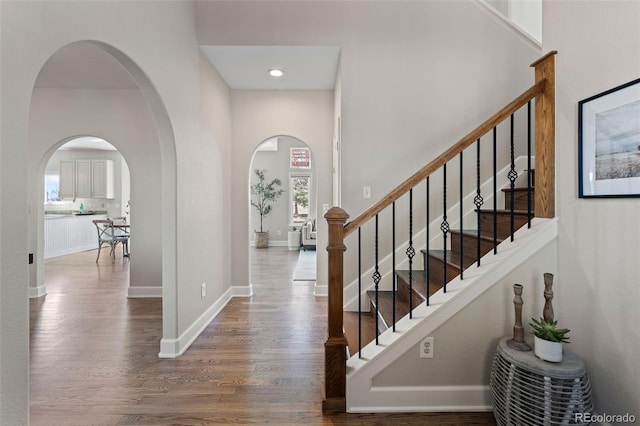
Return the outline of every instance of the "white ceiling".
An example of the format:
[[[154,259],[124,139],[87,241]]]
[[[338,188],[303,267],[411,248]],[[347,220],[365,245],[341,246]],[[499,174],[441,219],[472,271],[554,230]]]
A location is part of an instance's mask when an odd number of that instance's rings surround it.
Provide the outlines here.
[[[246,90],[258,89],[277,90],[330,90],[334,88],[340,52],[340,47],[324,46],[201,46],[203,52],[231,88]],[[39,88],[84,88],[107,89],[136,89],[137,85],[131,76],[121,64],[99,47],[89,42],[75,42],[61,49],[46,62],[37,78],[35,86]],[[281,68],[285,73],[284,77],[276,78],[268,76],[268,69]]]
[[[340,47],[324,46],[201,46],[201,49],[231,89],[246,90],[330,90],[334,89],[340,52]],[[269,76],[268,71],[274,68],[284,70],[284,76],[278,78]]]
[[[330,90],[334,88],[340,52],[340,47],[316,46],[202,46],[203,52],[231,88],[241,90]],[[137,85],[129,73],[120,63],[98,46],[89,42],[75,42],[59,50],[46,62],[36,80],[35,87],[42,88],[128,89],[138,89]],[[61,149],[91,149],[116,150],[113,146],[101,139],[83,136],[64,145]],[[268,70],[274,68],[282,69],[285,73],[282,78],[269,77]]]
[[[92,137],[81,137],[71,140],[60,147],[59,150],[89,149],[94,150],[101,150],[116,151],[115,147],[106,141],[100,138]]]

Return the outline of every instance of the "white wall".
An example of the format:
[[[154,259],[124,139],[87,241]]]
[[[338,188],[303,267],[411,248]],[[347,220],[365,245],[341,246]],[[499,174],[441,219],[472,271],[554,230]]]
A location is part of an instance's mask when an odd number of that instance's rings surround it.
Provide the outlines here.
[[[341,164],[341,205],[353,218],[533,84],[533,74],[528,65],[540,56],[540,50],[485,8],[473,1],[448,2],[278,2],[245,1],[239,2],[203,2],[198,4],[198,32],[200,44],[207,45],[329,45],[341,47],[340,70]],[[354,248],[348,248],[344,258],[346,267],[356,264]],[[363,199],[363,186],[371,186],[372,199]],[[354,278],[347,269],[347,282]],[[234,258],[243,258],[234,249]]]
[[[523,286],[523,294],[522,321],[525,328],[525,340],[533,346],[529,323],[531,318],[541,318],[544,304],[544,287],[543,274],[547,272],[555,274],[557,250],[554,241],[506,276],[466,307],[460,311],[432,334],[434,338],[434,357],[430,359],[419,359],[419,345],[414,346],[373,379],[373,386],[397,386],[401,387],[424,386],[450,386],[462,388],[473,386],[488,386],[490,369],[497,344],[502,337],[513,336],[513,326],[515,321],[513,284],[518,283]],[[555,280],[553,288],[556,292],[562,284]],[[488,397],[484,403],[490,404]],[[554,301],[554,308],[558,304]]]
[[[637,387],[640,382],[640,312],[640,273],[638,268],[640,227],[638,220],[640,205],[637,198],[606,199],[579,199],[577,175],[578,101],[638,78],[640,71],[640,2],[632,1],[546,1],[543,6],[543,38],[544,50],[558,49],[557,57],[556,186],[557,214],[560,219],[558,246],[558,279],[563,283],[558,289],[559,306],[556,311],[558,319],[571,330],[571,348],[584,359],[592,382],[597,411],[612,414],[632,413],[640,417],[640,394]],[[567,31],[567,22],[571,22],[571,31]]]
[[[31,105],[29,131],[29,172],[31,216],[29,226],[29,253],[36,253],[36,274],[30,274],[30,286],[40,289],[45,285],[43,254],[43,190],[41,177],[55,149],[71,138],[78,136],[94,136],[103,138],[116,147],[127,160],[130,167],[132,207],[130,211],[132,240],[132,250],[135,254],[130,263],[130,287],[141,287],[129,293],[141,294],[142,288],[147,288],[147,294],[159,295],[162,282],[162,266],[161,219],[161,189],[160,148],[154,122],[144,98],[139,90],[49,89],[34,89]],[[100,205],[94,205],[92,209],[101,209]],[[81,199],[75,204],[79,206]]]
[[[275,135],[288,135],[305,142],[311,149],[313,155],[316,180],[317,218],[322,216],[322,204],[331,204],[331,147],[333,123],[333,91],[273,91],[257,90],[255,91],[232,91],[233,143],[233,155],[232,162],[233,176],[232,189],[233,193],[232,206],[234,213],[231,223],[234,237],[234,243],[232,253],[232,274],[234,285],[246,285],[249,281],[248,263],[249,219],[248,197],[249,177],[252,155],[261,142]],[[316,286],[326,286],[327,280],[326,251],[321,248],[326,246],[326,222],[318,221],[318,237],[317,248],[318,274]]]
[[[150,110],[158,140],[158,150],[150,155],[159,155],[158,167],[161,171],[161,196],[163,308],[163,349],[169,357],[185,348],[190,333],[197,335],[197,329],[193,331],[194,318],[201,319],[228,288],[230,280],[229,239],[229,207],[231,126],[228,88],[202,56],[196,40],[194,3],[178,1],[156,2],[20,2],[2,1],[0,5],[0,86],[2,90],[0,113],[0,336],[0,424],[28,424],[28,271],[26,263],[29,243],[28,230],[33,226],[27,201],[33,199],[26,183],[36,178],[30,174],[28,156],[29,110],[34,82],[44,62],[64,45],[81,40],[94,40],[123,63],[139,85]],[[201,299],[199,288],[202,282],[212,283],[205,299]],[[132,182],[139,180],[133,164],[129,164]],[[132,199],[140,199],[142,195],[131,192]],[[119,150],[128,158],[120,145]]]

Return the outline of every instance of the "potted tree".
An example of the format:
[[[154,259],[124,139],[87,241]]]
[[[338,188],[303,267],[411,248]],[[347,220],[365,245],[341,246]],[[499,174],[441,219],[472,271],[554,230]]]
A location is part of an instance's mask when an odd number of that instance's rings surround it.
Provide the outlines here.
[[[565,328],[557,328],[557,320],[546,320],[541,317],[539,321],[533,318],[530,324],[533,328],[534,340],[534,354],[545,361],[554,362],[561,362],[563,353],[562,343],[570,343],[567,335],[570,330]]]
[[[267,182],[266,175],[267,169],[255,169],[255,173],[258,178],[258,182],[250,186],[252,196],[251,205],[257,209],[260,215],[260,231],[254,230],[255,234],[256,248],[264,248],[268,247],[269,241],[268,231],[263,231],[263,223],[264,217],[268,215],[272,210],[272,205],[285,191],[279,188],[282,184],[279,178],[274,179],[270,182]]]

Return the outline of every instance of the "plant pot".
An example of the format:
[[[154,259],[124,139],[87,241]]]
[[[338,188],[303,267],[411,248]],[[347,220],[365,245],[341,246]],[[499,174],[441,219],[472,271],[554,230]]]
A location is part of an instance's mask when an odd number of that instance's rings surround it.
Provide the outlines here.
[[[267,232],[263,232],[255,231],[255,247],[258,248],[268,248],[269,244],[269,234],[267,230]]]
[[[543,360],[551,362],[561,362],[563,355],[563,347],[561,342],[552,342],[547,340],[541,339],[534,335],[534,351],[536,356]]]

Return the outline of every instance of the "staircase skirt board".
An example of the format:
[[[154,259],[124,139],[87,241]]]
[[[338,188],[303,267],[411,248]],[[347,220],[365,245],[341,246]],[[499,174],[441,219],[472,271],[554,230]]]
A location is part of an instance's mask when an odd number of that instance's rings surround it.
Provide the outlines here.
[[[533,219],[531,229],[524,228],[517,231],[515,243],[505,241],[500,245],[497,255],[487,254],[482,260],[480,267],[470,268],[463,281],[457,277],[447,284],[447,293],[438,290],[432,297],[430,307],[421,302],[413,311],[413,320],[403,316],[396,324],[396,333],[390,329],[379,335],[379,346],[372,342],[362,348],[362,359],[353,356],[347,360],[347,412],[417,411],[474,411],[491,409],[489,388],[485,386],[426,386],[387,387],[374,385],[374,378],[404,354],[414,349],[424,337],[428,336],[490,288],[499,283],[511,272],[522,266],[531,266],[530,258],[556,240],[558,230],[557,219],[539,219]],[[549,269],[555,271],[555,266],[545,265]]]

